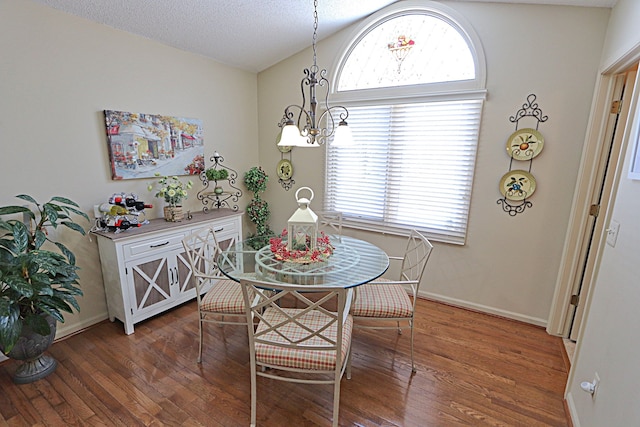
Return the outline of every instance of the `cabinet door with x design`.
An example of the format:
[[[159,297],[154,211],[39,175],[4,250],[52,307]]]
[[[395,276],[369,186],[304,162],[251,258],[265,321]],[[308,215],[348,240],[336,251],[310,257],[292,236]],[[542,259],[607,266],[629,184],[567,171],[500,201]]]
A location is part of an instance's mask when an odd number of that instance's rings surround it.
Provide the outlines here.
[[[130,292],[130,297],[133,320],[151,312],[162,311],[163,306],[172,304],[178,297],[182,289],[189,284],[189,272],[188,263],[183,255],[184,250],[181,244],[184,233],[176,233],[170,236],[164,236],[160,239],[137,242],[131,250],[141,246],[146,248],[145,256],[130,261],[125,264],[125,270],[127,278],[127,288]]]
[[[196,293],[191,276],[191,271],[181,239],[203,227],[212,227],[220,246],[224,249],[238,241],[242,235],[242,213],[226,209],[217,209],[206,213],[200,212],[193,214],[190,220],[179,223],[167,222],[161,219],[151,220],[149,224],[137,229],[118,234],[99,231],[94,233],[97,237],[110,321],[119,320],[123,322],[126,334],[134,333],[134,324],[194,298]]]

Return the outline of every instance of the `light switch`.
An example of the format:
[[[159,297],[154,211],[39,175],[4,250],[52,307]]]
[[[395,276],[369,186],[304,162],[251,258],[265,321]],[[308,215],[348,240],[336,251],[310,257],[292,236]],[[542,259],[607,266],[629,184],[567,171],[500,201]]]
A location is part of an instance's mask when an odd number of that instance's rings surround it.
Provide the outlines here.
[[[613,220],[612,220],[608,229],[606,229],[607,235],[606,241],[611,247],[615,247],[616,242],[620,226],[620,225],[617,221]]]

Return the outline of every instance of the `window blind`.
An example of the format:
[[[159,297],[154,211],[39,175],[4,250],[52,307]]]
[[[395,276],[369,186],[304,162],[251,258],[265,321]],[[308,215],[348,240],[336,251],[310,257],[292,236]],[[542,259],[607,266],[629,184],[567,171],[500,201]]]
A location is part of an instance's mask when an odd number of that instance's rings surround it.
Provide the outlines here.
[[[389,233],[406,234],[407,230],[415,228],[435,240],[464,245],[466,234],[482,105],[483,99],[409,103],[390,105],[350,106],[348,122],[353,134],[354,145],[346,147],[327,146],[325,188],[325,209],[341,211],[344,216],[344,225]]]

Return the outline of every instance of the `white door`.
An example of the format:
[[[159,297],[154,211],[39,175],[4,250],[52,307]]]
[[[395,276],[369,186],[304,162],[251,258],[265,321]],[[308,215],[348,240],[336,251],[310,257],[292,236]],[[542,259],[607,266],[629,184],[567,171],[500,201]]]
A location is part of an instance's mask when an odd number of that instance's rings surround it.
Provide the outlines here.
[[[601,111],[602,127],[594,127],[598,133],[596,146],[588,148],[593,151],[586,154],[583,167],[578,178],[576,196],[565,253],[559,277],[559,283],[547,329],[549,333],[577,340],[585,310],[585,303],[595,277],[600,245],[606,234],[604,222],[613,186],[614,171],[619,167],[623,136],[630,109],[630,104],[635,84],[637,65],[633,69],[613,76],[609,80],[609,88],[599,88],[606,93],[602,97],[604,105],[597,106],[596,111]]]
[[[572,295],[577,295],[573,298],[577,305],[571,304],[567,309],[573,313],[569,334],[571,340],[577,340],[585,310],[586,293],[591,289],[591,283],[595,279],[594,271],[601,240],[606,235],[604,222],[605,212],[609,207],[607,203],[613,184],[613,173],[618,165],[617,159],[620,152],[621,142],[630,108],[630,101],[636,75],[635,71],[616,76],[616,85],[607,128],[603,140],[608,146],[608,150],[604,150],[598,169],[598,177],[599,187],[594,188],[594,201],[593,205],[597,206],[598,213],[595,217],[585,235],[584,247],[586,248],[583,265],[575,283]]]

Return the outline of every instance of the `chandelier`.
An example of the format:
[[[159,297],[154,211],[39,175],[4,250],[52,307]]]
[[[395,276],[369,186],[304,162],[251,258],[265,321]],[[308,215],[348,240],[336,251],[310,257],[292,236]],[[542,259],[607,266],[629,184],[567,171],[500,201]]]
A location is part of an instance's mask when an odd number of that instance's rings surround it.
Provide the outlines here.
[[[312,42],[313,52],[313,65],[303,70],[305,76],[301,81],[302,105],[291,104],[285,108],[283,117],[279,124],[282,129],[281,137],[278,146],[293,147],[315,147],[325,144],[329,138],[334,137],[333,144],[338,145],[348,145],[351,141],[351,133],[346,121],[349,113],[344,106],[329,106],[328,98],[329,88],[329,82],[326,76],[326,69],[319,70],[316,62],[317,58],[316,49],[318,19],[317,6],[318,0],[314,0],[314,29]],[[326,87],[321,114],[318,110],[318,103],[316,92],[318,86]],[[309,94],[308,98],[309,104],[307,107],[307,98],[304,90],[308,85]]]

